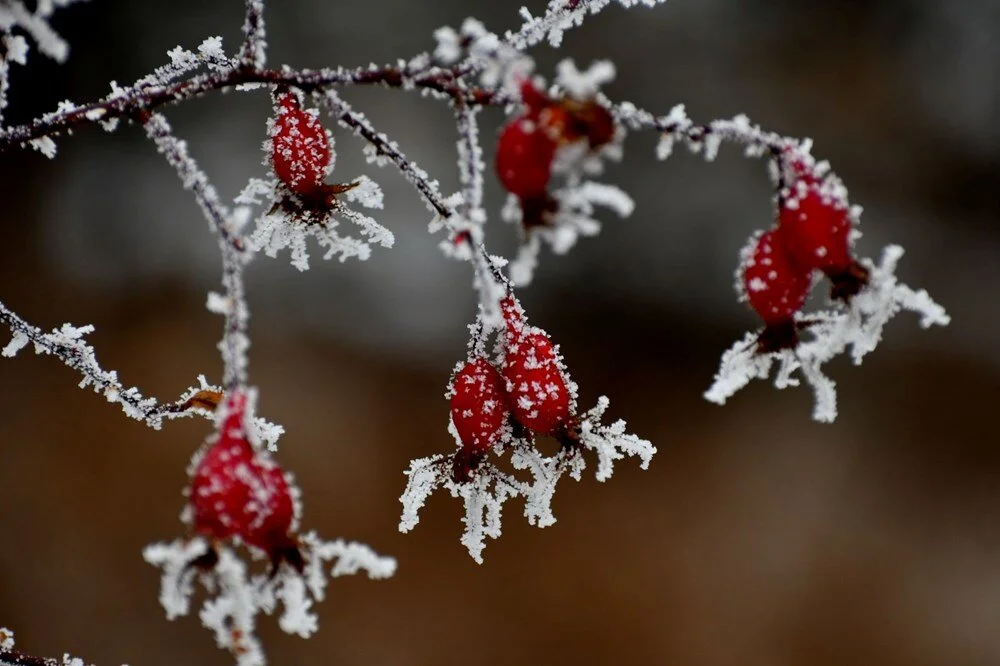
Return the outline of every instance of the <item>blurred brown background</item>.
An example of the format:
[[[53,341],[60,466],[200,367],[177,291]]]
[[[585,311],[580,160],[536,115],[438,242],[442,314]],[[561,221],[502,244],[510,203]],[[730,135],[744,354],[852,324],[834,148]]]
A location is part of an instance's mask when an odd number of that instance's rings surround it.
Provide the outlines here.
[[[873,255],[888,241],[907,247],[900,277],[928,290],[951,310],[953,326],[923,333],[905,314],[891,324],[882,347],[859,368],[837,363],[842,415],[834,426],[811,423],[809,392],[752,386],[722,409],[701,400],[723,349],[755,322],[730,290],[736,255],[748,234],[770,223],[765,171],[730,147],[710,166],[682,151],[664,165],[653,161],[654,136],[631,136],[623,163],[608,174],[638,201],[632,220],[608,220],[602,235],[546,263],[524,298],[530,314],[559,341],[587,405],[605,392],[614,412],[660,448],[648,473],[627,461],[607,484],[565,482],[556,496],[557,525],[538,531],[509,506],[503,536],[476,566],[460,545],[460,505],[446,496],[432,497],[414,534],[395,531],[408,459],[450,449],[443,392],[452,365],[463,356],[474,300],[467,266],[443,260],[426,230],[427,212],[393,171],[370,172],[353,138],[340,138],[337,177],[369,172],[385,186],[389,208],[380,218],[397,234],[397,246],[362,264],[316,264],[307,275],[263,257],[250,268],[253,381],[262,388],[261,413],[288,427],[279,458],[304,487],[307,527],[367,543],[400,561],[392,580],[340,579],[332,583],[317,636],[307,641],[280,635],[271,619],[262,628],[272,665],[665,664],[682,666],[975,665],[1000,663],[1000,456],[995,418],[1000,391],[998,190],[1000,179],[1000,4],[993,0],[743,0],[672,0],[655,10],[610,11],[569,35],[561,51],[536,50],[543,74],[561,57],[614,59],[620,76],[607,93],[660,112],[681,101],[696,120],[744,112],[771,129],[816,139],[815,155],[829,159],[865,210],[861,253]],[[16,631],[20,648],[39,655],[72,652],[100,665],[230,664],[193,617],[167,623],[157,602],[158,572],[141,560],[143,545],[177,536],[187,460],[210,429],[206,422],[177,422],[156,433],[126,419],[98,396],[74,388],[79,378],[54,361],[24,351],[0,365],[0,622]],[[152,394],[171,399],[201,372],[217,378],[220,321],[201,306],[218,283],[217,250],[193,201],[134,127],[110,135],[90,128],[62,141],[55,163],[29,152],[0,154],[0,299],[46,329],[68,321],[97,325],[92,340],[103,363]],[[51,110],[59,99],[91,100],[165,62],[165,51],[222,32],[230,48],[237,43],[243,4],[237,0],[96,1],[67,10],[54,24],[72,42],[71,62],[61,69],[38,58],[13,78],[13,120]],[[496,31],[515,25],[516,4],[470,1],[330,3],[284,0],[269,7],[270,62],[307,66],[380,62],[433,47],[432,29],[474,15]],[[262,169],[260,147],[268,105],[265,96],[229,95],[194,102],[167,114],[227,198]],[[357,90],[345,95],[452,190],[454,130],[444,107],[397,91]],[[490,233],[497,250],[513,248],[513,231],[494,220]],[[485,115],[483,135],[490,138],[501,116]],[[501,196],[490,182],[494,212]]]

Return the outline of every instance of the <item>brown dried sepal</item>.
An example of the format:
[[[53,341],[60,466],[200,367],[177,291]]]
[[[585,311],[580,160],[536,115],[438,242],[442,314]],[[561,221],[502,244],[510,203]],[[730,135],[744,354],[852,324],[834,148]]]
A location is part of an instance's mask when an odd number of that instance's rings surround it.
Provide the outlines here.
[[[330,213],[338,207],[337,196],[360,186],[360,180],[349,183],[341,184],[322,184],[306,194],[299,194],[283,189],[283,194],[274,204],[270,210],[269,215],[281,210],[291,217],[309,224],[324,224]]]
[[[831,290],[830,297],[834,300],[839,300],[849,303],[851,298],[859,293],[870,282],[869,270],[856,261],[852,261],[844,271],[827,276],[831,283]]]

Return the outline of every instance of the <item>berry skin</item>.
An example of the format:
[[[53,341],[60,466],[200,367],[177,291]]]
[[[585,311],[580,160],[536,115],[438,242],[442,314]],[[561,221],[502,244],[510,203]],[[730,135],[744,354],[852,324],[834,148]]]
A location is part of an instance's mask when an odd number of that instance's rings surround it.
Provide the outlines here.
[[[506,337],[507,348],[502,373],[505,382],[508,405],[517,422],[538,434],[556,434],[567,426],[570,418],[570,394],[558,362],[555,349],[547,334],[540,330],[524,327],[519,334],[508,333]]]
[[[222,539],[238,536],[247,544],[264,550],[277,565],[284,558],[294,563],[299,561],[294,538],[290,534],[295,512],[294,504],[285,474],[278,465],[257,453],[247,437],[244,423],[246,396],[241,392],[237,392],[225,405],[228,412],[219,430],[217,438],[199,462],[193,475],[190,496],[195,531],[211,538]]]
[[[781,228],[772,228],[757,239],[752,255],[746,260],[743,269],[743,283],[749,303],[765,323],[766,329],[791,331],[794,339],[794,316],[803,306],[811,286],[811,272],[792,261],[783,244],[784,239]]]
[[[804,268],[821,270],[828,275],[833,276],[846,272],[852,263],[848,241],[851,230],[851,223],[845,203],[838,200],[825,191],[823,185],[807,178],[798,181],[791,187],[791,194],[783,203],[779,212],[779,225],[788,253],[795,262]]]
[[[526,116],[512,120],[505,126],[499,138],[495,166],[500,182],[506,190],[524,200],[544,199],[551,173],[551,168],[557,145],[534,119]]]
[[[450,402],[451,417],[464,449],[477,456],[482,456],[498,441],[503,425],[508,417],[505,401],[503,380],[498,372],[485,358],[477,357],[464,365],[454,377]]]
[[[285,92],[278,95],[278,108],[271,137],[271,158],[274,171],[279,180],[292,192],[308,197],[323,191],[323,182],[330,170],[332,162],[332,153],[329,136],[316,116],[302,109],[298,98],[294,93]]]

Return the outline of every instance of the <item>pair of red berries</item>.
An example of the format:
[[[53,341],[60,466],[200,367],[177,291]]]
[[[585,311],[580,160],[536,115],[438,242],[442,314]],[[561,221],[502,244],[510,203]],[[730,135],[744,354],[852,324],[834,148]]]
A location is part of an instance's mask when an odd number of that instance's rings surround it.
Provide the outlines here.
[[[748,301],[765,323],[765,329],[759,340],[763,352],[795,346],[797,338],[794,316],[803,306],[811,288],[814,271],[822,271],[832,283],[831,297],[847,301],[867,283],[867,270],[852,258],[850,249],[851,219],[846,201],[837,190],[834,182],[821,180],[796,162],[788,170],[792,175],[792,183],[779,199],[778,224],[758,237],[751,255],[745,259],[742,278]]]
[[[264,551],[276,569],[282,561],[286,561],[301,569],[302,561],[292,529],[295,518],[295,506],[289,481],[281,467],[255,449],[247,434],[247,397],[245,392],[235,389],[225,402],[225,414],[218,432],[195,468],[189,492],[189,496],[194,532],[212,539],[224,540],[237,537],[246,544]]]
[[[461,442],[461,448],[454,458],[453,477],[456,482],[470,481],[482,459],[503,435],[504,427],[512,417],[515,425],[538,435],[560,435],[568,429],[571,418],[571,394],[553,343],[543,330],[526,325],[523,309],[513,296],[507,296],[500,302],[506,328],[503,332],[504,358],[499,370],[483,356],[476,356],[465,363],[452,380],[450,406],[451,418]]]
[[[544,213],[554,211],[554,203],[548,193],[548,185],[557,148],[586,139],[591,151],[612,142],[616,130],[613,118],[607,109],[594,100],[552,99],[539,90],[528,80],[521,84],[522,100],[527,108],[524,114],[510,121],[502,130],[498,143],[495,166],[498,177],[504,188],[520,200],[524,223],[527,228],[544,224]]]

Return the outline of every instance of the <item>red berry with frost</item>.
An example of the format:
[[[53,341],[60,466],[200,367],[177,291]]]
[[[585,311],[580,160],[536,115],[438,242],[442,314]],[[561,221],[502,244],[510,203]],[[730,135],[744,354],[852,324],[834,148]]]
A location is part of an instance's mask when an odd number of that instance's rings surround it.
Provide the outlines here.
[[[767,328],[776,329],[794,327],[794,316],[803,306],[811,286],[811,271],[802,267],[793,261],[785,249],[783,234],[781,228],[772,228],[757,239],[752,254],[745,258],[742,277],[746,295],[751,306],[763,320]]]
[[[332,162],[332,152],[329,137],[316,115],[302,109],[298,98],[294,93],[286,92],[278,95],[278,106],[271,137],[271,158],[274,171],[279,180],[292,192],[306,196],[315,194],[323,189],[323,182],[329,172]]]
[[[502,317],[504,321],[508,337],[519,337],[522,333],[526,325],[525,313],[521,305],[514,295],[509,293],[500,299],[500,309]]]
[[[545,198],[557,145],[536,121],[528,117],[520,117],[509,122],[502,131],[498,143],[495,166],[500,182],[507,191],[523,199],[541,199]]]
[[[570,394],[557,357],[556,351],[549,337],[542,330],[525,327],[519,333],[506,335],[507,348],[502,370],[509,408],[519,423],[538,434],[555,434],[568,423],[570,416]]]
[[[779,214],[779,223],[786,248],[794,261],[805,268],[822,270],[829,275],[836,275],[847,271],[852,262],[849,246],[851,222],[846,201],[835,195],[830,186],[819,182],[801,179],[791,185],[789,196],[784,199]]]
[[[503,381],[497,370],[484,357],[478,357],[464,364],[452,381],[450,404],[451,418],[464,450],[477,455],[485,454],[500,438],[503,425],[508,417],[508,411],[506,406]]]
[[[294,538],[290,535],[295,513],[294,504],[285,474],[277,464],[259,454],[248,439],[245,423],[246,395],[237,391],[226,403],[227,412],[216,438],[199,462],[194,473],[189,494],[195,532],[220,540],[238,535],[245,543],[266,551],[274,560],[287,557],[290,550],[294,550]]]

